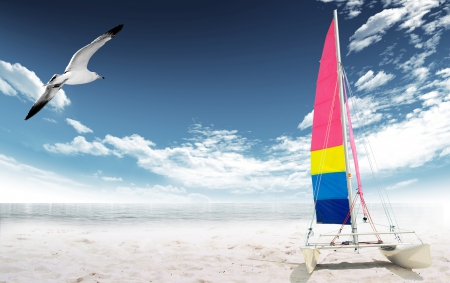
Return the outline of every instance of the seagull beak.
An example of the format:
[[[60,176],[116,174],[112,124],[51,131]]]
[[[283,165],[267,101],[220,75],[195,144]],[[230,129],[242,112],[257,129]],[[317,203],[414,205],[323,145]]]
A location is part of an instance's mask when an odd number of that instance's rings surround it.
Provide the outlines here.
[[[102,79],[105,79],[105,77],[101,76]]]

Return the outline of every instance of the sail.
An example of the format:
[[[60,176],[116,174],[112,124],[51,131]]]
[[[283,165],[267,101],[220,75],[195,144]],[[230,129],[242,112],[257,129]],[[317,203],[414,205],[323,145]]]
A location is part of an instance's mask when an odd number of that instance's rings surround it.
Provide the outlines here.
[[[345,155],[343,140],[339,94],[338,72],[334,21],[333,19],[327,34],[320,64],[316,90],[312,130],[311,151],[311,173],[313,189],[317,223],[338,224],[342,224],[347,216],[349,209],[349,205],[346,174]]]

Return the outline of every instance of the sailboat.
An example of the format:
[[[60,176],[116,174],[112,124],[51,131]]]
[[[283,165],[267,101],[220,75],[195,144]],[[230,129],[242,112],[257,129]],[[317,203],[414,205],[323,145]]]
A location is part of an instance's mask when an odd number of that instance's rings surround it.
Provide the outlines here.
[[[314,107],[311,144],[311,174],[313,190],[314,209],[311,221],[306,234],[305,245],[301,247],[308,273],[312,273],[318,261],[321,250],[337,250],[343,248],[351,248],[358,252],[362,248],[377,248],[390,262],[409,269],[425,268],[431,265],[430,243],[423,243],[419,237],[420,243],[406,242],[402,240],[404,234],[415,234],[415,231],[406,231],[398,229],[391,221],[392,217],[388,216],[389,224],[389,230],[385,232],[379,232],[368,210],[364,199],[354,138],[347,95],[344,73],[341,61],[339,39],[337,11],[335,9],[333,18],[326,37],[319,69]],[[314,220],[319,224],[341,224],[340,228],[336,232],[319,235],[319,239],[333,239],[323,242],[312,242],[314,234],[313,227]],[[358,232],[357,221],[355,214],[356,202],[358,198],[364,215],[362,223],[369,226],[369,231]],[[349,153],[349,143],[351,148],[358,187],[354,198],[352,188]],[[385,242],[382,238],[389,235],[394,236],[394,242]],[[346,233],[341,232],[350,224],[350,232]],[[346,241],[337,240],[341,237],[348,237]]]

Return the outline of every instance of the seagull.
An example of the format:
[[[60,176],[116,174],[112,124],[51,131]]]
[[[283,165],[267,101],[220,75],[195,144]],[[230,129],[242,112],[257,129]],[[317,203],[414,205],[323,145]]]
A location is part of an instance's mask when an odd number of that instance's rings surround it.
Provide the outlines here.
[[[28,120],[40,111],[56,94],[64,84],[72,85],[89,83],[100,78],[104,80],[104,77],[99,75],[95,72],[91,72],[87,68],[88,63],[93,54],[108,41],[110,40],[118,33],[122,30],[124,24],[120,24],[97,38],[92,42],[79,50],[74,54],[65,70],[64,74],[56,74],[50,79],[48,83],[44,85],[46,87],[44,92],[35,102],[25,119]]]

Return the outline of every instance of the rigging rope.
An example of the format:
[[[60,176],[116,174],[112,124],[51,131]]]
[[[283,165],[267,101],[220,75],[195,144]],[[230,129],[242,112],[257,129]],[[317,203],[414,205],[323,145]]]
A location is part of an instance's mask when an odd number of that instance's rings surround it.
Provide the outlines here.
[[[312,227],[314,219],[314,214],[316,205],[316,201],[315,200],[319,193],[321,180],[323,175],[324,174],[320,173],[318,175],[319,175],[314,188],[313,191],[313,201],[311,221],[309,226],[308,227],[309,232],[306,236],[306,241],[304,242],[307,242],[312,231]],[[330,111],[327,124],[327,128],[325,137],[322,149],[324,149],[328,144],[332,119],[333,115],[337,88],[338,86],[338,82],[336,81],[333,97]],[[319,163],[319,172],[321,172],[323,169],[326,157],[326,152],[328,151],[324,151],[324,154],[321,155],[321,159]]]
[[[384,192],[388,201],[389,206],[395,220],[392,220],[389,210],[387,206],[382,192],[378,183],[378,179],[376,177],[374,173],[374,167],[372,163],[372,158],[369,156],[372,155],[376,170],[379,172],[379,169],[369,140],[367,136],[365,135],[366,129],[363,123],[359,124],[359,119],[358,115],[355,115],[357,122],[356,122],[362,129],[363,145],[366,152],[369,164],[373,178],[375,181],[377,190],[379,195],[387,218],[391,227],[391,229],[398,226],[389,197],[385,191]],[[343,69],[345,80],[346,80],[350,96],[353,99],[351,104],[354,110],[354,113],[359,113],[359,110],[357,106],[353,101],[355,100],[352,90],[351,90],[345,70]],[[366,144],[368,144],[369,149],[368,149]],[[395,223],[396,226],[392,225]]]
[[[357,197],[357,195],[355,195],[355,196],[350,207],[345,219],[339,230],[339,234],[342,231],[345,226],[345,225],[347,222],[355,205]],[[330,244],[330,245],[334,245],[335,240],[339,237],[337,236],[335,236],[332,240]]]

